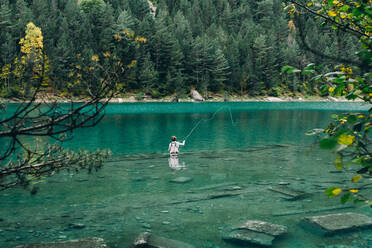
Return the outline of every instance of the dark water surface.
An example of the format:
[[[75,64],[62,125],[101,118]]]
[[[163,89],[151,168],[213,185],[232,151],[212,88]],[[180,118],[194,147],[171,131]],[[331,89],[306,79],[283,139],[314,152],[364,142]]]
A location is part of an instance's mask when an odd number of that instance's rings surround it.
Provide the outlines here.
[[[76,239],[95,236],[104,238],[110,247],[128,247],[137,235],[146,230],[158,235],[187,242],[197,247],[249,247],[227,243],[220,238],[232,227],[248,220],[261,220],[288,226],[289,234],[274,242],[273,247],[322,247],[334,245],[342,245],[352,247],[372,247],[372,232],[367,230],[328,237],[322,237],[303,228],[299,223],[304,216],[341,212],[359,212],[372,216],[370,208],[361,206],[349,209],[333,211],[320,211],[327,208],[342,206],[337,199],[327,199],[323,189],[333,186],[347,187],[353,172],[334,173],[334,155],[311,147],[314,138],[303,135],[307,130],[326,126],[332,113],[340,111],[363,111],[369,108],[356,103],[181,103],[111,104],[107,110],[107,115],[97,127],[77,131],[73,140],[67,143],[66,147],[87,149],[110,148],[114,155],[101,171],[90,175],[65,172],[47,179],[39,184],[40,192],[33,196],[19,189],[5,191],[0,194],[0,247],[12,247],[19,244]],[[188,138],[177,161],[168,159],[167,150],[170,136],[175,135],[181,139],[186,136],[201,119],[200,124]],[[284,200],[281,195],[267,189],[281,183],[289,183],[289,187],[309,193],[309,197],[294,201]],[[229,192],[237,193],[228,197],[209,199],[211,195]],[[192,179],[184,183],[175,183],[171,181],[180,177]]]

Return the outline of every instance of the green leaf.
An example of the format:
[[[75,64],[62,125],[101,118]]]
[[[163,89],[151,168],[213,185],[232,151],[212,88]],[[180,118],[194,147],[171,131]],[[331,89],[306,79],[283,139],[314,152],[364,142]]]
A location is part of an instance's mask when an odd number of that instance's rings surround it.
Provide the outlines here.
[[[362,13],[359,9],[355,8],[354,8],[352,13],[353,13],[354,16],[358,16],[362,15]]]
[[[352,202],[354,202],[354,204],[358,204],[359,203],[364,202],[364,200],[356,199]]]
[[[354,159],[351,161],[355,164],[361,164],[363,160],[363,157],[359,157]]]
[[[315,64],[313,63],[311,63],[307,65],[306,66],[304,69],[305,70],[313,70],[315,66]]]
[[[341,12],[346,12],[349,8],[349,6],[347,5],[342,6],[339,10]]]
[[[309,80],[311,81],[317,81],[322,79],[322,75],[316,75],[318,76],[314,76],[314,77]],[[324,85],[321,87],[321,91],[323,94],[323,92],[322,88],[326,88],[326,91],[328,91],[328,87]]]
[[[333,138],[324,138],[326,139],[322,139],[319,144],[321,149],[328,149],[326,150],[333,149],[337,144],[337,140]]]
[[[340,75],[344,75],[344,73],[339,71],[335,71],[337,72],[330,72],[323,75],[326,77],[335,76]]]
[[[345,79],[344,77],[339,77],[341,78],[335,78],[334,81],[335,83],[340,84],[344,83]]]
[[[349,201],[353,198],[352,197],[351,193],[347,192],[349,193],[344,194],[341,199],[341,203],[344,204],[348,201]]]
[[[293,67],[288,65],[284,66],[283,66],[281,70],[282,73],[286,72],[291,69],[293,69]]]
[[[307,75],[315,73],[315,70],[303,70],[301,74],[303,75]]]
[[[357,115],[350,115],[347,117],[347,121],[352,124],[356,122],[358,120]]]
[[[363,167],[372,167],[372,159],[370,159],[364,158],[361,163]]]
[[[334,194],[331,192],[337,188],[335,187],[331,187],[325,190],[325,194],[330,198],[334,197]]]
[[[335,167],[339,170],[342,170],[343,166],[343,163],[341,155],[337,155],[337,156],[334,162]]]
[[[356,175],[352,178],[352,182],[355,183],[359,181],[359,180],[363,178],[361,175]]]
[[[323,85],[320,89],[321,93],[324,94],[328,93],[328,88],[330,88],[326,85]]]

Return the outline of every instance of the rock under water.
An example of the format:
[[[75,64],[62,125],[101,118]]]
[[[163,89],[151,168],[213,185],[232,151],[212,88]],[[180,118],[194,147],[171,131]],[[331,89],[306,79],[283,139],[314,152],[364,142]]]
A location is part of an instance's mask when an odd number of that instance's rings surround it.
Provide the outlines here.
[[[157,236],[147,232],[143,233],[141,233],[135,240],[132,245],[132,248],[195,248],[195,247],[189,244],[179,241]]]
[[[232,229],[232,231],[223,237],[224,240],[238,243],[247,244],[259,245],[264,246],[271,246],[275,238],[279,236],[283,235],[287,233],[287,228],[286,226],[274,224],[262,221],[252,220],[247,220],[244,224]]]
[[[36,244],[30,244],[17,246],[14,248],[107,248],[107,246],[102,238],[92,237],[93,238],[89,238],[81,240],[73,240],[61,242],[42,243]]]
[[[347,231],[351,231],[366,228],[372,228],[372,219],[368,216],[360,214],[354,213],[345,213],[331,214],[319,216],[306,217],[303,219],[305,226],[311,227],[315,231],[321,234],[325,234],[326,235],[340,233]]]

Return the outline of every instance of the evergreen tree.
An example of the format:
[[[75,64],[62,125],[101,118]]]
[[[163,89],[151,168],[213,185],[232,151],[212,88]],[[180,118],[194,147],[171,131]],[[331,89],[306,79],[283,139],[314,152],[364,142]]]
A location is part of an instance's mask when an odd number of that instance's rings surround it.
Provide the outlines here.
[[[143,60],[142,65],[139,69],[141,73],[138,73],[138,79],[141,85],[141,89],[143,89],[146,94],[152,94],[152,90],[154,89],[156,84],[158,80],[158,74],[152,62],[149,54],[147,54],[144,58],[144,62]]]

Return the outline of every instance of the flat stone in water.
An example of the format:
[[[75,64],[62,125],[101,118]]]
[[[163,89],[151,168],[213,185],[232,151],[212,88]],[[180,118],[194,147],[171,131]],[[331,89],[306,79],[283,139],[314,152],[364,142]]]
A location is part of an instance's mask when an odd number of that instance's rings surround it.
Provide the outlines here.
[[[223,237],[225,240],[234,242],[265,246],[271,246],[273,241],[276,237],[287,233],[287,227],[285,226],[270,223],[262,221],[252,220],[248,220],[242,225],[238,227],[233,229],[229,234]]]
[[[285,196],[284,198],[290,200],[295,200],[299,199],[304,198],[309,195],[301,191],[295,190],[292,189],[286,186],[277,186],[275,187],[269,187],[269,190],[279,193]]]
[[[85,225],[81,223],[73,223],[69,224],[69,227],[75,229],[81,229],[85,228]]]
[[[107,248],[107,246],[104,241],[103,239],[94,237],[93,238],[89,238],[81,240],[73,240],[61,242],[54,242],[48,243],[32,244],[16,246],[15,248]]]
[[[74,180],[77,182],[86,182],[90,180],[87,179],[79,178]]]
[[[176,177],[178,178],[171,179],[170,182],[177,183],[186,183],[192,181],[192,178],[188,177]]]
[[[237,229],[246,229],[257,232],[263,233],[274,236],[279,236],[284,234],[287,233],[287,227],[282,225],[272,224],[267,222],[254,220],[249,220],[246,222],[241,226]]]
[[[230,233],[226,236],[222,238],[227,241],[231,241],[237,243],[243,243],[241,244],[247,243],[256,245],[267,246],[271,246],[273,241],[275,237],[270,235],[249,230],[243,229],[239,230],[235,230]]]
[[[140,234],[133,243],[132,248],[195,248],[195,247],[189,244],[180,241],[164,238],[165,237],[156,236],[147,232]]]
[[[326,234],[333,234],[345,231],[358,230],[356,229],[368,228],[372,227],[372,219],[368,216],[360,214],[352,213],[341,213],[337,214],[332,214],[319,216],[305,217],[303,221],[313,227]]]

